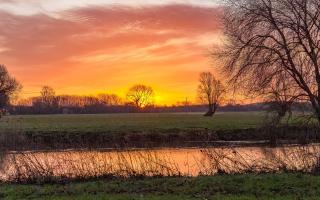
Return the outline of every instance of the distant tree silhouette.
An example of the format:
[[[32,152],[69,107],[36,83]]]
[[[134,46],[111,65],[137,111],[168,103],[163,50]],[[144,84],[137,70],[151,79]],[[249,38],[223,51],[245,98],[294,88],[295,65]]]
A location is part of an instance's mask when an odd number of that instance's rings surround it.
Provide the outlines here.
[[[219,80],[215,79],[214,75],[212,73],[208,72],[204,72],[200,74],[200,76],[198,88],[198,96],[200,100],[208,105],[208,112],[203,116],[207,116],[212,117],[215,113],[226,91],[223,85]]]
[[[138,84],[130,88],[126,96],[128,101],[136,107],[139,108],[143,108],[148,106],[153,105],[154,101],[154,92],[152,88],[148,86]]]
[[[276,115],[276,121],[279,121],[288,114],[289,114],[289,118],[292,114],[292,107],[295,102],[301,101],[305,101],[305,97],[299,86],[296,85],[289,76],[285,74],[281,74],[281,75],[273,80],[272,84],[270,84],[270,87],[264,89],[263,91],[265,91],[266,95],[266,100],[264,101],[268,102],[269,106],[269,111],[274,112]]]
[[[40,96],[32,98],[32,106],[36,111],[37,113],[48,114],[58,113],[59,104],[59,100],[58,97],[55,96],[55,92],[54,89],[48,86],[43,86],[40,92]]]
[[[55,94],[55,90],[52,88],[48,86],[43,86],[41,92],[40,91],[41,95],[41,100],[44,105],[48,107],[52,107],[53,106],[57,103]]]
[[[0,117],[2,116],[5,111],[5,107],[9,104],[10,100],[10,99],[14,93],[21,89],[21,85],[20,84],[15,78],[11,77],[5,65],[0,65]]]
[[[98,94],[97,98],[99,99],[100,103],[101,103],[108,106],[117,106],[122,104],[123,102],[123,101],[120,97],[115,94]]]

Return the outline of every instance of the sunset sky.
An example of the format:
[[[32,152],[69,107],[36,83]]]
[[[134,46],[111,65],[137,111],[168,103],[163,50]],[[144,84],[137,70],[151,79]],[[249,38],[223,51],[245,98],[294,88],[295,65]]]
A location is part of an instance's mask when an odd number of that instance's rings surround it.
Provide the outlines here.
[[[0,0],[0,63],[6,65],[11,73],[24,85],[20,96],[36,96],[43,85],[48,85],[54,88],[58,94],[77,94],[94,95],[98,93],[115,93],[123,97],[130,86],[139,83],[148,85],[153,87],[156,93],[156,100],[158,104],[171,104],[188,99],[194,102],[196,95],[196,91],[199,72],[208,71],[216,72],[214,64],[209,56],[210,49],[221,42],[222,35],[219,23],[219,15],[220,11],[215,0],[52,0]]]

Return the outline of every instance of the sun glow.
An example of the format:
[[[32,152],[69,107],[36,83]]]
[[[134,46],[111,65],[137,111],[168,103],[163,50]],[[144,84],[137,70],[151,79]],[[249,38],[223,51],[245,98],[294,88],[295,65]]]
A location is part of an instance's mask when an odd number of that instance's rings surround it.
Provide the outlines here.
[[[152,86],[156,94],[156,103],[162,105],[170,105],[187,98],[194,102],[199,73],[203,71],[215,71],[209,52],[212,46],[219,44],[221,40],[221,33],[218,20],[220,11],[218,7],[204,3],[210,1],[191,1],[185,4],[174,4],[168,1],[160,6],[152,3],[145,7],[119,5],[115,7],[109,4],[103,5],[97,1],[94,5],[85,5],[74,6],[78,1],[73,1],[67,4],[69,7],[62,7],[58,5],[60,1],[47,0],[43,1],[33,0],[29,6],[33,6],[33,13],[23,13],[24,1],[10,1],[0,9],[6,12],[0,12],[1,21],[0,26],[0,60],[24,86],[21,95],[25,97],[37,95],[43,85],[48,85],[55,89],[57,94],[96,95],[100,93],[114,93],[124,98],[129,88],[135,84],[143,84]],[[45,14],[37,9],[40,4],[52,5]]]

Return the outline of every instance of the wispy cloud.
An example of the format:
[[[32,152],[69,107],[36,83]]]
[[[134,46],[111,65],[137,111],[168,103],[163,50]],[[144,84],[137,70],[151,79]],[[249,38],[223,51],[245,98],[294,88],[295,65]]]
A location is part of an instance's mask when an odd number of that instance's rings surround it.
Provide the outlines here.
[[[209,59],[206,55],[209,48],[218,42],[220,33],[219,17],[220,11],[217,7],[198,7],[187,5],[176,5],[142,7],[82,7],[58,12],[59,18],[45,14],[29,15],[18,15],[6,12],[0,12],[0,62],[7,65],[22,82],[27,90],[38,90],[41,85],[48,84],[56,88],[61,93],[87,93],[104,90],[115,90],[122,94],[129,85],[140,82],[152,85],[163,91],[163,96],[171,93],[175,95],[179,94],[190,93],[196,85],[198,72],[210,69]],[[169,101],[177,101],[174,96]],[[172,84],[181,86],[172,88]],[[40,2],[30,0],[36,4]]]
[[[160,0],[162,1],[156,0],[66,0],[27,0],[0,0],[0,10],[10,12],[14,14],[25,15],[32,15],[42,13],[50,14],[66,10],[82,8],[96,6],[122,6],[139,7],[158,6],[162,6],[176,4],[197,6],[212,7],[218,5],[218,0]]]

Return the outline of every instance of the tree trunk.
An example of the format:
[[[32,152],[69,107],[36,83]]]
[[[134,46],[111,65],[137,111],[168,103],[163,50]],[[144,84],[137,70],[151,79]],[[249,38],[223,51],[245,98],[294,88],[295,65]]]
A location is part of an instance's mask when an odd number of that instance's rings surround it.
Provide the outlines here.
[[[311,98],[310,96],[311,103],[315,113],[314,113],[316,116],[318,123],[319,126],[320,124],[320,100],[311,99]]]
[[[209,104],[209,107],[207,108],[209,108],[206,114],[203,115],[206,117],[213,117],[213,115],[214,115],[216,111],[216,107],[215,104]]]
[[[279,107],[278,114],[279,118],[281,118],[285,117],[287,112],[288,112],[288,109],[289,105],[288,107],[285,103],[285,105],[280,105],[280,109]]]
[[[213,114],[215,114],[217,110],[218,106],[217,102],[216,104],[215,102],[213,105]]]
[[[316,116],[318,121],[318,125],[320,125],[320,108],[317,108],[316,111]]]

